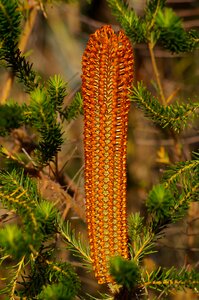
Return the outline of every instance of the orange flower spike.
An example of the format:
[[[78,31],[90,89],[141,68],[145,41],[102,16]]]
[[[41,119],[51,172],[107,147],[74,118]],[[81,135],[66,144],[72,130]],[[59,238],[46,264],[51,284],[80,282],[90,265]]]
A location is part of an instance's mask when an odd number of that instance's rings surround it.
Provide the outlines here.
[[[128,98],[129,90],[132,84],[133,78],[133,53],[131,44],[129,40],[121,30],[116,36],[111,26],[104,26],[91,35],[82,59],[82,92],[84,103],[84,141],[85,163],[85,179],[86,211],[91,254],[95,275],[99,283],[114,282],[109,273],[109,262],[111,256],[120,255],[125,258],[129,258],[127,230],[126,209],[126,155],[128,116],[130,102]]]

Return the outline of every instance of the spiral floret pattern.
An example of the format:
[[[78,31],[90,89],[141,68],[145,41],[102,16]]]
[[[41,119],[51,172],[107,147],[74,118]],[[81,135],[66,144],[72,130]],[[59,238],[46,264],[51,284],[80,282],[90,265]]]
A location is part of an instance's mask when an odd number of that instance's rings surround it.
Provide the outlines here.
[[[134,62],[132,46],[129,40],[122,30],[116,35],[110,26],[104,26],[91,35],[84,53],[82,61],[82,91],[84,107],[84,143],[85,165],[85,179],[86,213],[91,255],[93,262],[95,275],[99,283],[107,283],[113,281],[109,273],[109,261],[112,256],[119,255],[125,258],[129,257],[127,229],[126,204],[126,161],[128,115],[130,104],[128,97],[130,88],[133,80],[133,66]]]

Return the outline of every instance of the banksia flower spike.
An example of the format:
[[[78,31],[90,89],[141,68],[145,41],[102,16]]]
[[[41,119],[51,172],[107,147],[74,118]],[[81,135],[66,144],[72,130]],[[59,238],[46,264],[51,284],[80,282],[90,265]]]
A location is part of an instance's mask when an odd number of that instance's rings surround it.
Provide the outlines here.
[[[85,178],[86,212],[89,238],[91,254],[95,275],[99,283],[114,282],[109,273],[109,261],[112,256],[120,255],[125,258],[129,258],[126,213],[126,154],[127,136],[128,114],[130,103],[128,99],[129,89],[131,87],[133,78],[133,51],[129,40],[121,30],[117,36],[110,26],[104,26],[91,35],[82,59],[82,91],[84,107],[84,141],[85,163]]]

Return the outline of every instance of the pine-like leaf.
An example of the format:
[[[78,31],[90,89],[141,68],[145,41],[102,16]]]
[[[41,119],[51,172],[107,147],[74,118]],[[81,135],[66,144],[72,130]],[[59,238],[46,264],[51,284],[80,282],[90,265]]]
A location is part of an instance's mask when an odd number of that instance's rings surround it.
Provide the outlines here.
[[[49,235],[54,234],[57,230],[58,220],[60,216],[58,211],[54,204],[46,200],[42,200],[37,206],[35,210],[35,214],[37,221],[39,224],[41,232],[45,235]]]
[[[175,165],[171,166],[164,172],[162,180],[162,181],[167,189],[169,187],[171,188],[174,184],[176,187],[177,182],[182,182],[182,178],[184,178],[183,183],[186,184],[186,177],[191,177],[191,179],[194,175],[195,174],[199,173],[199,159],[194,159],[196,160],[190,160],[183,162],[176,163]]]
[[[18,1],[16,0],[8,0],[10,1],[4,0],[0,0],[0,37],[1,45],[7,47],[12,43],[16,41],[20,33],[20,29],[21,15],[18,8]]]
[[[139,268],[135,262],[131,260],[131,261],[125,259],[119,256],[117,256],[110,259],[110,273],[113,277],[117,284],[127,287],[129,290],[133,288],[137,285],[140,280]]]
[[[185,52],[191,51],[199,46],[199,38],[198,40],[199,33],[196,32],[198,31],[194,31],[194,35],[198,34],[197,35],[197,39],[193,37],[193,33],[192,31],[188,32],[185,31],[182,25],[182,21],[181,20],[175,13],[172,9],[168,8],[164,8],[164,10],[159,10],[157,15],[156,18],[156,25],[157,27],[160,32],[159,36],[159,40],[165,48],[174,53]]]
[[[36,89],[31,93],[30,112],[29,118],[33,126],[37,129],[40,134],[40,139],[37,153],[38,159],[41,164],[46,164],[54,159],[54,157],[60,149],[63,141],[62,136],[62,132],[61,127],[57,119],[57,115],[54,109],[54,105],[51,100],[47,95],[44,89]]]
[[[16,295],[17,286],[19,278],[23,271],[25,266],[25,256],[22,256],[18,263],[15,265],[9,268],[10,273],[10,277],[7,279],[10,281],[5,282],[6,286],[0,290],[0,295],[2,295],[9,296],[9,300],[10,299],[14,300]]]
[[[26,107],[25,105],[19,106],[17,103],[11,102],[4,105],[0,105],[0,135],[3,136],[7,135],[12,129],[14,129],[18,128],[22,125],[24,120],[23,113]]]
[[[134,11],[129,9],[127,5],[121,0],[107,0],[108,3],[111,9],[113,14],[121,25],[125,32],[128,37],[135,43],[139,43],[145,41],[146,41],[146,36],[145,38],[146,32],[146,24],[138,17]]]
[[[163,8],[166,2],[166,0],[147,0],[145,11],[146,14],[150,14],[149,13],[153,15],[153,14],[157,12],[155,11],[159,11],[158,10]]]
[[[157,252],[154,250],[156,238],[150,227],[144,225],[144,218],[140,216],[139,212],[134,214],[131,214],[128,219],[129,235],[130,240],[131,242],[130,246],[131,256],[132,260],[133,260],[138,263],[142,260],[143,257],[152,253]]]
[[[73,99],[71,104],[65,108],[63,112],[61,112],[61,114],[69,123],[72,120],[77,118],[81,113],[82,116],[83,112],[83,102],[81,94],[78,92],[77,94],[76,92],[74,99]]]
[[[67,281],[59,283],[55,283],[44,286],[40,294],[39,294],[37,299],[41,300],[45,299],[46,300],[69,300],[74,299],[78,291],[77,290],[71,282],[67,280]]]
[[[0,194],[1,200],[5,208],[14,209],[18,214],[22,216],[25,223],[31,225],[36,230],[38,226],[34,211],[37,202],[39,198],[37,191],[36,183],[28,177],[23,175],[25,174],[14,170],[10,173],[6,172],[0,172]]]
[[[54,75],[52,78],[51,76],[47,83],[47,92],[51,100],[52,104],[54,107],[54,109],[59,111],[61,109],[64,99],[64,98],[67,94],[66,90],[67,86],[67,84],[62,80],[61,76],[57,75]]]
[[[6,227],[0,229],[0,246],[6,254],[8,254],[14,259],[15,259],[19,260],[29,252],[28,245],[31,241],[31,236],[24,233],[21,228],[14,224],[9,224],[5,226]]]
[[[20,26],[21,20],[21,14],[19,9],[17,0],[0,0],[0,60],[6,61],[6,67],[11,68],[13,73],[18,77],[20,81],[24,83],[27,92],[29,92],[38,86],[40,79],[32,69],[32,64],[29,63],[21,53],[22,52],[18,49],[17,42],[18,37],[21,30]]]
[[[89,268],[91,267],[90,265],[92,261],[90,255],[89,251],[89,247],[82,244],[81,236],[76,237],[75,232],[75,231],[71,229],[71,226],[68,220],[66,223],[62,225],[60,223],[60,233],[63,238],[66,242],[67,244],[67,248],[72,251],[73,255],[81,258],[82,259],[84,264]]]
[[[151,95],[151,93],[144,86],[142,82],[138,82],[138,86],[133,88],[133,92],[130,98],[133,102],[137,103],[138,107],[142,109],[147,117],[151,119],[155,124],[164,128],[168,127],[177,132],[178,132],[188,125],[189,121],[194,119],[199,108],[199,103],[180,104],[176,103],[172,105],[166,106],[161,105],[157,98]]]
[[[68,299],[66,293],[64,292],[68,291],[68,295],[71,295],[71,297],[77,294],[80,288],[80,283],[76,273],[71,265],[67,262],[54,262],[49,260],[49,255],[50,257],[48,250],[43,252],[37,254],[39,255],[35,259],[31,261],[31,268],[28,276],[23,278],[25,280],[19,283],[24,287],[19,292],[20,297],[24,296],[30,299]],[[56,298],[55,293],[58,293],[57,296],[64,297],[66,298]],[[60,286],[62,295],[57,291]],[[48,298],[51,294],[54,298]]]
[[[182,162],[178,163],[166,171],[163,177],[162,184],[154,186],[150,192],[147,199],[146,204],[149,214],[153,220],[153,227],[155,230],[159,227],[171,223],[175,222],[183,218],[186,214],[190,203],[194,201],[198,201],[199,191],[199,169],[198,160],[193,161]]]
[[[4,60],[6,63],[6,67],[11,69],[11,70],[14,74],[19,80],[20,82],[24,84],[26,92],[30,92],[34,89],[38,87],[41,81],[41,79],[39,75],[33,70],[32,65],[32,64],[27,61],[25,57],[26,56],[23,56],[15,43],[11,43],[8,48],[2,48],[1,54],[0,58]]]
[[[148,0],[146,4],[144,17],[143,22],[146,22],[147,38],[149,41],[151,38],[151,36],[153,36],[153,40],[157,40],[159,34],[156,30],[156,26],[155,22],[158,14],[161,9],[163,9],[164,6],[166,1],[164,0]]]
[[[165,189],[172,191],[175,198],[175,206],[170,205],[171,215],[173,222],[183,217],[188,207],[189,203],[194,201],[198,201],[199,191],[199,164],[198,155],[195,155],[195,159],[189,161],[183,162],[179,162],[174,165],[170,167],[164,172],[163,176],[162,183]]]
[[[165,189],[163,185],[159,184],[160,185],[155,185],[151,191],[150,192],[147,199],[146,204],[149,214],[155,214],[155,215],[158,220],[162,219],[166,219],[170,217],[170,208],[174,206],[175,200],[175,199],[172,194],[169,190]]]
[[[147,273],[143,275],[144,277],[143,287],[154,289],[157,291],[161,292],[161,296],[166,295],[168,295],[171,290],[173,289],[178,290],[182,290],[185,288],[195,289],[197,292],[199,288],[199,273],[193,270],[189,271],[185,269],[178,270],[173,267],[170,269],[161,268],[161,267],[156,270],[150,273],[147,272]]]

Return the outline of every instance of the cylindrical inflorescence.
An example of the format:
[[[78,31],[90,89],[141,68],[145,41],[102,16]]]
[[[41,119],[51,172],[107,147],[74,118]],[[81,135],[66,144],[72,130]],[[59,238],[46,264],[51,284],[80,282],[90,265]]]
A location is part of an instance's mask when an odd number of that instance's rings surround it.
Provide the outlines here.
[[[128,246],[126,211],[126,161],[127,139],[128,114],[130,103],[128,96],[133,79],[133,52],[131,43],[122,30],[116,35],[110,26],[104,26],[91,35],[84,53],[82,61],[82,91],[84,107],[84,142],[85,164],[85,179],[86,213],[91,254],[95,275],[99,283],[111,282],[113,281],[109,273],[109,261],[112,256],[120,255],[127,259],[129,255]]]

